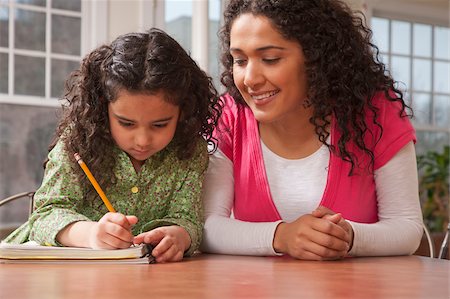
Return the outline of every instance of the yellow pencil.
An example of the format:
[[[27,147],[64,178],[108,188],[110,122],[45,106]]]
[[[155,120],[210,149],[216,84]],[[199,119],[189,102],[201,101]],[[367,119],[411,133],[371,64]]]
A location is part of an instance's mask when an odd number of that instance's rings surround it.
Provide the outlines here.
[[[95,189],[103,201],[107,208],[110,212],[116,212],[116,211],[108,199],[98,183],[90,171],[87,166],[83,161],[78,153],[75,153],[74,156],[80,166]]]

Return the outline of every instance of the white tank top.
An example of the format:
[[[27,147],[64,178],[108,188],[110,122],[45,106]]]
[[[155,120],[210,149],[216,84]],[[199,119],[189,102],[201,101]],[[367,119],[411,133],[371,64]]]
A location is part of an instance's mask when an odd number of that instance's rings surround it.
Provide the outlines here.
[[[300,216],[307,213],[311,213],[320,203],[326,185],[330,155],[329,149],[324,144],[315,152],[306,158],[292,160],[281,157],[274,153],[261,141],[263,159],[270,189],[272,198],[281,218],[289,222],[295,220]]]

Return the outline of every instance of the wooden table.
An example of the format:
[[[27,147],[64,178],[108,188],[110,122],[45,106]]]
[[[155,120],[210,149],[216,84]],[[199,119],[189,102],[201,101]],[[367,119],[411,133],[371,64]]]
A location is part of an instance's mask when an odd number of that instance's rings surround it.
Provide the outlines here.
[[[360,299],[379,298],[416,298],[449,299],[449,279],[450,261],[416,256],[376,258],[350,258],[340,261],[319,262],[299,261],[284,257],[253,257],[214,255],[199,255],[179,263],[140,265],[10,264],[0,264],[0,298],[74,298],[78,299],[93,298],[101,299],[122,298],[194,298],[198,299],[243,298],[356,298]]]

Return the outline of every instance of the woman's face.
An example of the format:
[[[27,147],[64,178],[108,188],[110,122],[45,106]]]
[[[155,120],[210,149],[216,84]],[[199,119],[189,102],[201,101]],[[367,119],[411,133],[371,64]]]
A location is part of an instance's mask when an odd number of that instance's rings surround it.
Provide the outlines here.
[[[233,74],[234,82],[247,104],[253,112],[257,121],[263,123],[282,122],[289,118],[296,118],[301,114],[305,114],[304,102],[307,96],[307,81],[304,62],[305,58],[301,47],[298,42],[285,39],[273,26],[267,17],[254,15],[247,13],[241,15],[235,19],[232,25],[230,35],[230,53],[233,58]]]

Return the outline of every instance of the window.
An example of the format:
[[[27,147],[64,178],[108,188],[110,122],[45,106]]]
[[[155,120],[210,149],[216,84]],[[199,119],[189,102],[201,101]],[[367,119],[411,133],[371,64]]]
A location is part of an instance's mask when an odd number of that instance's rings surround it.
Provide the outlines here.
[[[0,199],[16,193],[37,189],[41,182],[43,173],[42,163],[47,154],[47,148],[53,134],[57,120],[58,99],[62,94],[64,80],[72,70],[78,67],[81,58],[89,49],[106,40],[106,23],[107,19],[104,15],[106,1],[58,0],[0,0],[0,157]],[[0,210],[0,232],[27,220],[26,202],[18,202]]]
[[[38,104],[56,105],[54,98],[59,98],[62,94],[64,80],[71,71],[78,67],[81,57],[81,29],[82,23],[81,0],[54,0],[50,1],[42,0],[23,0],[9,1],[1,0],[0,5],[0,20],[1,24],[0,49],[0,100],[15,103],[25,98],[27,103]]]
[[[188,53],[193,54],[194,60],[197,53],[193,53],[192,41],[193,31],[195,29],[192,23],[194,4],[192,0],[187,1],[165,0],[164,6],[165,16],[165,22],[163,26],[164,30],[178,41]],[[219,73],[219,57],[218,32],[220,24],[221,6],[221,0],[207,0],[208,11],[207,20],[202,20],[207,25],[208,33],[206,40],[207,54],[207,69],[204,70],[214,79],[214,83],[217,89],[220,89]],[[196,41],[196,43],[201,43],[201,41]],[[201,15],[195,17],[202,17]]]
[[[382,59],[387,66],[395,80],[399,81],[398,86],[405,94],[407,102],[412,106],[415,116],[413,123],[417,131],[418,137],[417,149],[420,154],[430,148],[439,149],[444,145],[450,143],[450,51],[449,47],[450,39],[450,28],[437,25],[378,17],[372,17],[371,21],[374,41],[379,48]]]

